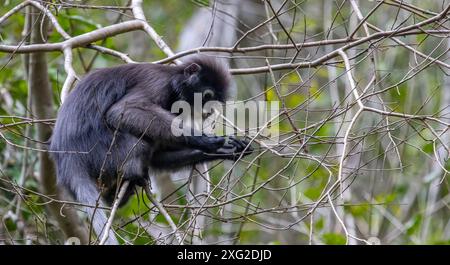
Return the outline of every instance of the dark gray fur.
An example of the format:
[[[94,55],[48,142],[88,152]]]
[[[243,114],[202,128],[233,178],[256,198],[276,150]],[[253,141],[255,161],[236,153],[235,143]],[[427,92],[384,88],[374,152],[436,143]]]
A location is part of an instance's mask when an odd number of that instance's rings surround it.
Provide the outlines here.
[[[97,70],[85,76],[69,95],[60,109],[50,145],[52,156],[56,164],[58,183],[68,189],[79,202],[91,205],[110,203],[114,200],[121,176],[131,183],[121,205],[125,203],[133,193],[136,185],[143,185],[148,178],[148,170],[154,168],[174,170],[185,166],[216,159],[235,159],[246,147],[247,141],[213,136],[174,136],[170,129],[174,115],[169,111],[172,103],[181,99],[192,103],[194,92],[201,92],[205,89],[213,89],[215,97],[208,100],[226,101],[229,82],[229,74],[227,69],[213,59],[205,57],[195,57],[183,65],[173,66],[150,64],[130,64]],[[93,220],[93,229],[99,237],[107,219],[104,210],[97,209],[93,218],[93,208],[88,208],[87,212]],[[118,241],[111,235],[107,243],[114,244]],[[250,146],[244,156],[252,151]]]

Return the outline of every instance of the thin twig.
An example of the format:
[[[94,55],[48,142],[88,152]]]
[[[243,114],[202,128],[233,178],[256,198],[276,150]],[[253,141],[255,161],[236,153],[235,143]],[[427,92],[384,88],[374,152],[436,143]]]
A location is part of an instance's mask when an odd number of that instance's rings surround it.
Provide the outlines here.
[[[120,203],[122,200],[126,192],[129,185],[129,181],[124,181],[121,186],[120,190],[115,200],[114,201],[112,209],[109,217],[103,232],[99,245],[104,245],[107,240],[109,236],[110,231],[115,215]]]
[[[179,234],[178,229],[176,225],[162,204],[156,199],[154,197],[151,191],[149,183],[145,183],[147,184],[144,184],[144,189],[147,196],[150,201],[155,205],[166,220],[171,228],[177,240],[180,245],[184,245],[183,244],[182,236]]]

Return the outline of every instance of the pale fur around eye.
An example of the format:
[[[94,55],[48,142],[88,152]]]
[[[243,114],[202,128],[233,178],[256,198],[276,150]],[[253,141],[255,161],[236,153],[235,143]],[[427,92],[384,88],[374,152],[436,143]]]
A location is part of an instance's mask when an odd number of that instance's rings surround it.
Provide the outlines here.
[[[214,97],[214,91],[211,90],[211,89],[207,89],[203,91],[203,98],[206,99],[210,99]]]

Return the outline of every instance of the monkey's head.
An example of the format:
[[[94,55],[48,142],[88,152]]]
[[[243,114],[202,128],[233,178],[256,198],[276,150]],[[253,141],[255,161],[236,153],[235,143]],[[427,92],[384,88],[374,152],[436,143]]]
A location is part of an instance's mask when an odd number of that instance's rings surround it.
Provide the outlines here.
[[[201,56],[195,56],[180,66],[180,72],[177,79],[172,82],[172,86],[178,95],[179,99],[187,101],[190,105],[194,105],[194,97],[196,94],[201,97],[203,106],[207,101],[218,101],[223,103],[227,100],[228,96],[230,81],[230,74],[227,68],[217,60],[211,57]]]

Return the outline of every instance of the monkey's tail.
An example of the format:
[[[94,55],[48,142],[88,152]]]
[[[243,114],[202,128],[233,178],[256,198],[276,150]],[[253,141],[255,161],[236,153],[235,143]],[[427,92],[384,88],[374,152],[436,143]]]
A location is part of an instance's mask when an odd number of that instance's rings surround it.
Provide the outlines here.
[[[98,202],[99,206],[105,205],[101,199],[100,193],[94,183],[88,178],[84,178],[81,183],[79,183],[74,187],[76,191],[75,194],[76,199],[81,203],[93,206]],[[85,207],[90,220],[91,220],[93,229],[99,239],[99,241],[103,234],[104,233],[109,231],[105,231],[105,227],[108,220],[105,210],[101,209],[102,208]],[[113,232],[110,230],[108,238],[105,244],[110,245],[118,245],[118,242]]]

